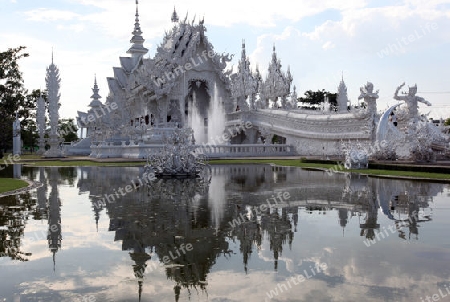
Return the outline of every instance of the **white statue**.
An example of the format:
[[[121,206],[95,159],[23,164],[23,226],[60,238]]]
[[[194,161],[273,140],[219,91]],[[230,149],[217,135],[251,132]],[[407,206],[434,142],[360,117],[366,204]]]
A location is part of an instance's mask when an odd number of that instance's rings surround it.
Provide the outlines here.
[[[406,83],[403,83],[399,86],[398,86],[396,90],[394,95],[394,99],[401,101],[405,101],[407,105],[408,109],[408,121],[415,123],[418,119],[418,111],[417,107],[419,102],[426,104],[427,106],[431,106],[431,103],[427,101],[421,97],[416,96],[417,90],[417,85],[415,85],[411,87],[409,87],[409,91],[406,95],[402,96],[398,96],[398,94],[400,90],[405,84]]]
[[[376,101],[379,97],[378,92],[380,91],[373,92],[373,88],[374,88],[373,84],[371,82],[367,82],[365,86],[360,88],[360,93],[361,91],[360,97],[359,95],[358,100],[364,99],[364,100],[367,105],[367,110],[369,114],[376,114],[377,107],[376,106]]]

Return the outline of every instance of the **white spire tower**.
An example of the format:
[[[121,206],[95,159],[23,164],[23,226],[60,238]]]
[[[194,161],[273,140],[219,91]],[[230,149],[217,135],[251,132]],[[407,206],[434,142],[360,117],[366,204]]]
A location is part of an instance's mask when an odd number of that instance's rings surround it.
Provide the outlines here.
[[[92,107],[99,107],[102,105],[100,100],[98,100],[102,97],[99,94],[99,90],[96,78],[96,76],[95,75],[94,83],[94,87],[92,88],[93,94],[91,97],[92,100],[89,106]]]
[[[60,95],[59,91],[60,87],[60,81],[59,70],[57,66],[53,63],[53,51],[52,54],[52,62],[47,69],[46,79],[46,86],[48,93],[48,101],[49,103],[48,108],[49,112],[50,128],[49,141],[50,149],[45,152],[43,156],[46,157],[63,157],[62,151],[59,147],[60,143],[60,139],[58,131],[59,111],[60,103],[59,105]]]
[[[349,101],[347,93],[347,88],[343,79],[343,74],[342,72],[342,77],[340,83],[338,87],[338,94],[337,98],[338,112],[343,113],[343,112],[347,112],[348,103]]]
[[[136,7],[135,22],[134,29],[132,33],[133,35],[130,41],[132,43],[133,43],[129,50],[126,52],[132,55],[131,56],[134,60],[135,64],[136,63],[138,59],[148,52],[148,49],[143,46],[144,41],[145,41],[142,35],[143,32],[141,31],[139,19],[138,4],[138,0],[136,0]]]

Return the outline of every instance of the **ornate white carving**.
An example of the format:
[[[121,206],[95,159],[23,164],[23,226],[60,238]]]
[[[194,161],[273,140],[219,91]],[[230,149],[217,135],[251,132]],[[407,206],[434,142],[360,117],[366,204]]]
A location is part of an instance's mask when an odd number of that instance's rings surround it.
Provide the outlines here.
[[[246,55],[245,48],[245,42],[242,42],[242,48],[241,59],[238,64],[238,72],[232,75],[231,76],[231,94],[236,100],[237,105],[236,110],[243,110],[254,109],[254,99],[257,92],[258,84],[258,80],[254,78],[254,77],[250,68],[250,63],[249,59]]]
[[[184,128],[175,130],[165,137],[163,149],[149,154],[147,160],[147,164],[144,168],[144,177],[148,178],[150,176],[154,175],[158,177],[166,177],[164,176],[178,177],[182,176],[187,177],[195,177],[203,173],[203,176],[208,175],[210,176],[210,167],[206,162],[206,158],[204,155],[195,153],[196,148],[194,138],[194,131],[190,128]]]
[[[272,59],[269,65],[268,70],[268,74],[264,82],[261,90],[262,94],[261,98],[263,101],[261,105],[265,108],[270,108],[270,102],[272,102],[274,108],[280,107],[286,110],[286,99],[290,94],[290,86],[293,79],[290,73],[289,66],[286,73],[282,72],[281,67],[282,67],[281,62],[277,57],[274,45],[273,50]]]
[[[57,66],[53,63],[53,56],[52,59],[52,63],[48,66],[47,70],[46,79],[46,86],[48,94],[48,99],[49,105],[48,105],[50,125],[50,131],[49,138],[48,142],[51,148],[45,152],[43,156],[46,157],[62,157],[64,156],[60,148],[61,140],[59,136],[58,130],[59,112],[60,102],[59,104],[60,96],[59,90],[60,88],[60,81],[59,70]]]
[[[338,87],[337,103],[338,105],[338,112],[347,112],[348,104],[349,101],[347,93],[347,88],[343,79],[343,76]]]

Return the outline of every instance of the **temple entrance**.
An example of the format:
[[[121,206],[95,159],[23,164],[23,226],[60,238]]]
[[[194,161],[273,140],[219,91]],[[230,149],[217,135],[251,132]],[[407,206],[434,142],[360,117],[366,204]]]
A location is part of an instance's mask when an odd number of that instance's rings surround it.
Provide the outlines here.
[[[190,80],[188,84],[188,94],[185,100],[185,121],[187,121],[188,126],[192,128],[194,132],[195,139],[197,144],[206,143],[208,139],[208,113],[210,105],[211,99],[209,92],[208,86],[206,81],[200,80]]]

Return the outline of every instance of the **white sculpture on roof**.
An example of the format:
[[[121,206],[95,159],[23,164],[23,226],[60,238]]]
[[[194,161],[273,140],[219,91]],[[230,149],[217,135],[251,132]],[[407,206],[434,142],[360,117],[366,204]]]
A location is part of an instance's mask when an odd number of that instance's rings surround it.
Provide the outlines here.
[[[293,79],[290,72],[289,66],[286,73],[283,72],[281,62],[277,57],[275,46],[273,46],[272,60],[271,61],[268,68],[268,73],[266,78],[263,84],[262,90],[263,108],[269,108],[271,103],[275,109],[279,107],[285,109],[286,105],[287,98],[290,94],[290,86]]]
[[[238,64],[238,68],[237,73],[231,75],[231,80],[232,84],[231,89],[231,93],[233,97],[236,101],[236,110],[243,110],[254,109],[254,104],[258,86],[258,81],[254,76],[250,68],[250,61],[246,54],[245,47],[245,43],[243,40],[242,45],[241,59]]]

